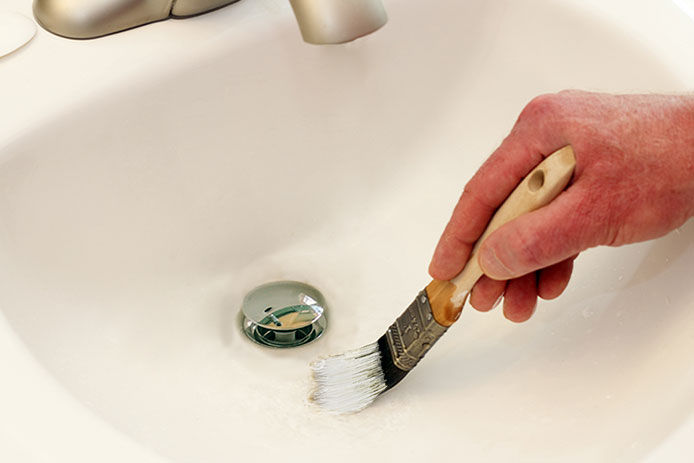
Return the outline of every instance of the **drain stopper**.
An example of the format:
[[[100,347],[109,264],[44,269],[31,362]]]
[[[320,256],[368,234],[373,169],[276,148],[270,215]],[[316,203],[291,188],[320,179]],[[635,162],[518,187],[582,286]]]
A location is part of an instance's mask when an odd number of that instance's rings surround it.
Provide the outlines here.
[[[323,332],[327,325],[325,300],[322,294],[315,288],[304,283],[293,281],[280,281],[265,284],[255,288],[246,295],[243,301],[241,310],[243,315],[242,329],[250,339],[259,344],[278,348],[293,347],[305,344],[318,338]]]

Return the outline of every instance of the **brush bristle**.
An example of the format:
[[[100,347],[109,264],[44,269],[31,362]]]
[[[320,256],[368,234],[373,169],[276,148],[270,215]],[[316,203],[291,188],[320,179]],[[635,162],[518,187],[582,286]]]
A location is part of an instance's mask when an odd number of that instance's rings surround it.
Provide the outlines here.
[[[379,343],[374,343],[334,356],[322,358],[311,364],[315,386],[311,399],[326,411],[337,414],[352,413],[360,411],[372,403],[387,387],[381,364],[381,356]]]
[[[394,364],[386,335],[383,335],[377,342],[334,356],[322,358],[311,364],[315,387],[311,399],[326,411],[337,414],[354,413],[362,410],[371,404],[378,396],[398,383],[407,375],[408,371],[401,370]]]

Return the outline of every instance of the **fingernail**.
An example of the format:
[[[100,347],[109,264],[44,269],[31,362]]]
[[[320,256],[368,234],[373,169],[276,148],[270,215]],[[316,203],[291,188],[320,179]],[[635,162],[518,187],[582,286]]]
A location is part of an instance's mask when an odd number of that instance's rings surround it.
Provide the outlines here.
[[[481,249],[478,257],[480,266],[485,275],[496,280],[506,280],[511,278],[514,276],[510,271],[498,258],[493,248],[486,246]]]

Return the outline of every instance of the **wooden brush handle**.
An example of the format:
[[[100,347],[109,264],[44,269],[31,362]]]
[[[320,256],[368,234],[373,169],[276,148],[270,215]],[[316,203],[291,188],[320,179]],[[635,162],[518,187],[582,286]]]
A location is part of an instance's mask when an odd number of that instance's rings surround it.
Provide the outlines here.
[[[548,204],[562,192],[572,177],[575,166],[575,159],[572,147],[568,145],[550,155],[526,176],[497,210],[473,248],[466,265],[456,277],[449,281],[433,280],[426,289],[434,317],[438,323],[444,326],[451,326],[459,317],[469,292],[483,274],[477,256],[481,243],[493,232],[501,226],[518,217]]]

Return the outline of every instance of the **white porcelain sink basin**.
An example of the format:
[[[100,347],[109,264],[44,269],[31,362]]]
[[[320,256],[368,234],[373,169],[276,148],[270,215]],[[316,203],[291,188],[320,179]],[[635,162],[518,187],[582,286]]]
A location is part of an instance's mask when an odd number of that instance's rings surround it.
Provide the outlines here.
[[[532,321],[518,326],[505,321],[499,310],[485,315],[467,309],[458,323],[406,380],[361,414],[338,417],[323,414],[307,401],[310,360],[375,341],[428,281],[426,269],[433,248],[465,181],[507,133],[524,104],[536,94],[568,88],[614,91],[687,91],[694,80],[694,22],[675,3],[657,2],[503,1],[393,0],[386,2],[390,23],[375,35],[345,46],[317,47],[301,43],[288,6],[268,0],[250,0],[203,17],[157,24],[93,42],[71,42],[41,33],[34,44],[6,62],[10,76],[1,92],[17,111],[0,134],[0,363],[8,367],[0,391],[0,461],[200,462],[267,461],[584,461],[684,460],[694,452],[694,367],[693,222],[660,240],[622,248],[591,250],[577,261],[573,283],[561,299],[540,305]],[[240,330],[237,315],[244,294],[258,284],[279,279],[300,279],[321,289],[330,306],[328,330],[317,342],[292,350],[272,350],[251,344]],[[51,81],[52,59],[76,65],[58,70],[62,84]]]

